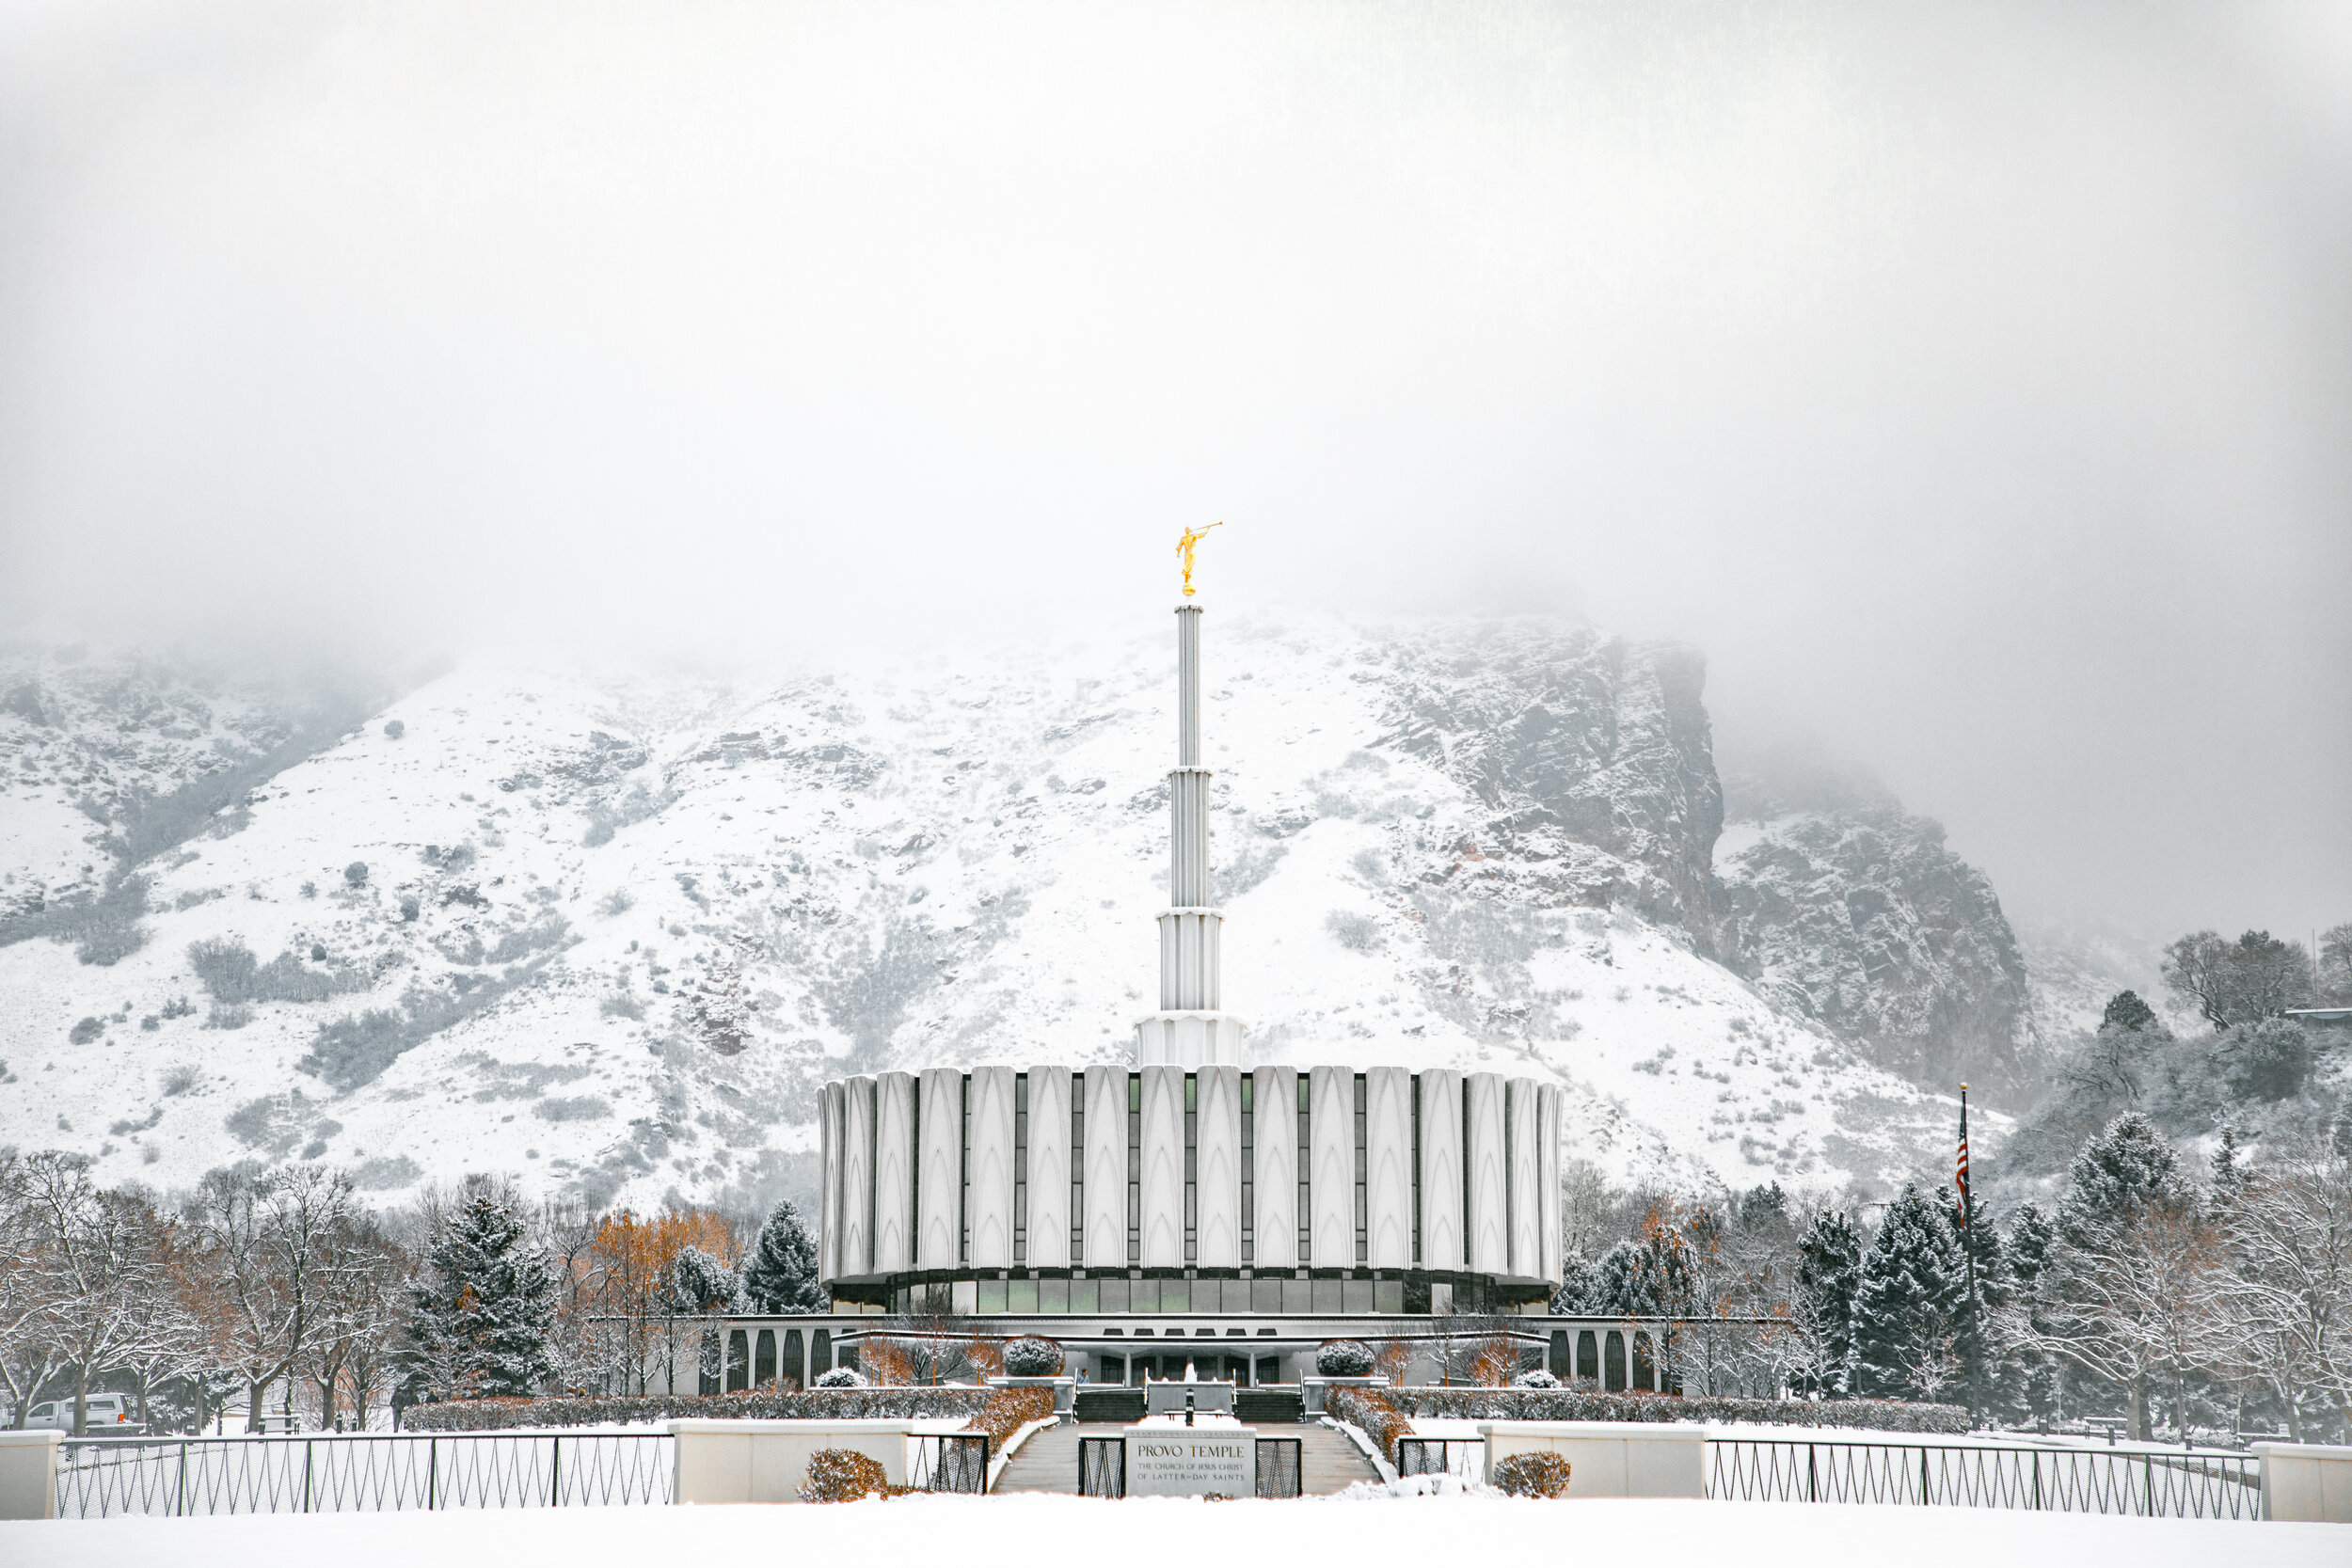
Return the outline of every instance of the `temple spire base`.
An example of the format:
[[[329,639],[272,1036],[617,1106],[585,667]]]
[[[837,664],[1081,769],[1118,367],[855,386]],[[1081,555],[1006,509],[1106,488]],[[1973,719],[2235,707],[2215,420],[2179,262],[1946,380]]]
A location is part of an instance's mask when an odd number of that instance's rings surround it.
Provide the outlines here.
[[[1138,1020],[1135,1025],[1138,1065],[1193,1068],[1224,1065],[1243,1065],[1242,1045],[1245,1025],[1239,1018],[1219,1011],[1167,1010]]]

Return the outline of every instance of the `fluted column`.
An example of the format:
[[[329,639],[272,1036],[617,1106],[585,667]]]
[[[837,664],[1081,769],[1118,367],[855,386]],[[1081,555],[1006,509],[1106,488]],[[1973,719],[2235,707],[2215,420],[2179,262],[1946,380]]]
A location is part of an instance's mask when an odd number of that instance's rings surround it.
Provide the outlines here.
[[[1453,1069],[1429,1069],[1419,1074],[1421,1153],[1421,1267],[1433,1270],[1459,1270],[1465,1266],[1464,1224],[1463,1107],[1461,1075]]]
[[[1310,1135],[1311,1145],[1310,1186],[1311,1259],[1315,1268],[1353,1267],[1356,1263],[1354,1212],[1354,1073],[1346,1069],[1319,1067],[1310,1069],[1311,1096]]]
[[[1405,1268],[1411,1264],[1412,1179],[1411,1174],[1412,1139],[1409,1069],[1391,1067],[1367,1069],[1367,1262],[1376,1268]]]
[[[1196,1071],[1196,1212],[1197,1264],[1203,1268],[1232,1268],[1240,1265],[1240,1068],[1229,1065],[1202,1067]]]
[[[961,1261],[962,1194],[963,1073],[955,1069],[932,1069],[921,1073],[917,1266],[927,1269],[953,1268]]]
[[[1506,1274],[1510,1262],[1507,1202],[1505,1083],[1498,1073],[1477,1072],[1467,1075],[1464,1082],[1467,1131],[1465,1161],[1468,1268],[1478,1273]]]
[[[1099,1066],[1085,1070],[1083,1197],[1084,1266],[1089,1269],[1126,1266],[1128,1069]]]
[[[1297,1079],[1294,1068],[1260,1067],[1252,1071],[1253,1183],[1252,1265],[1263,1269],[1289,1269],[1303,1263],[1297,1249]]]
[[[1555,1282],[1563,1278],[1565,1243],[1562,1231],[1560,1143],[1564,1096],[1559,1085],[1548,1083],[1540,1088],[1537,1102],[1537,1122],[1540,1245],[1540,1273],[1545,1279]]]
[[[820,1138],[820,1173],[818,1265],[820,1281],[839,1277],[842,1237],[842,1112],[846,1095],[840,1083],[826,1084],[818,1094]]]
[[[1015,1134],[1014,1069],[1009,1066],[975,1067],[969,1073],[969,1147],[965,1151],[968,1185],[965,1200],[970,1237],[966,1261],[975,1268],[1009,1268],[1012,1263]]]
[[[840,1120],[842,1151],[841,1244],[835,1259],[837,1276],[856,1276],[874,1272],[875,1159],[877,1148],[877,1082],[868,1075],[844,1080]]]
[[[1178,1267],[1184,1264],[1184,1069],[1172,1066],[1146,1066],[1141,1069],[1141,1153],[1139,1184],[1141,1263],[1148,1267]]]
[[[873,1271],[880,1273],[902,1271],[914,1266],[915,1122],[917,1112],[916,1079],[907,1072],[883,1072],[875,1079]]]
[[[1032,1267],[1062,1267],[1071,1265],[1071,1129],[1072,1069],[1066,1066],[1027,1068],[1026,1263]]]
[[[1538,1084],[1532,1079],[1515,1078],[1506,1082],[1506,1168],[1508,1172],[1508,1273],[1524,1277],[1541,1277],[1544,1270],[1541,1255],[1542,1212],[1538,1138]]]

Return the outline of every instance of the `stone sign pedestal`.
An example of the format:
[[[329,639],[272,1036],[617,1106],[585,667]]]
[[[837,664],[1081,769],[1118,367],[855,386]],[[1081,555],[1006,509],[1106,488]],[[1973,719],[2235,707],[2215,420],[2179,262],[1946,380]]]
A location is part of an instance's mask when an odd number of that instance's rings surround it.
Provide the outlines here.
[[[1256,1430],[1213,1416],[1187,1427],[1181,1418],[1151,1420],[1125,1430],[1125,1491],[1127,1496],[1253,1497],[1256,1494]]]

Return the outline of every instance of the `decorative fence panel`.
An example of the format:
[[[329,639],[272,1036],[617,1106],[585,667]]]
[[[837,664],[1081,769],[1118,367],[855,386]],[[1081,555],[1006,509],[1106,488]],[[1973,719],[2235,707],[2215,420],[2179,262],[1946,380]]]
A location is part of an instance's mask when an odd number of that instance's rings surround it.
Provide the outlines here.
[[[336,1434],[70,1440],[61,1445],[57,1481],[58,1516],[70,1517],[668,1504],[674,1470],[672,1440],[666,1433],[551,1434]]]
[[[1471,1481],[1484,1480],[1484,1439],[1451,1439],[1403,1437],[1396,1442],[1396,1466],[1400,1478],[1421,1475],[1450,1475]]]
[[[1263,1437],[1256,1438],[1255,1454],[1256,1475],[1255,1497],[1262,1498],[1287,1499],[1300,1497],[1303,1487],[1303,1440],[1299,1438]]]
[[[1081,1437],[1079,1441],[1079,1469],[1077,1489],[1080,1496],[1116,1498],[1124,1497],[1124,1439],[1120,1437]]]
[[[928,1433],[911,1437],[909,1486],[927,1492],[977,1494],[985,1493],[992,1438],[986,1433]]]
[[[2185,1518],[2255,1519],[2261,1516],[2261,1465],[2256,1457],[2239,1453],[2111,1449],[1963,1444],[1915,1444],[1710,1438],[1708,1496],[1717,1498],[1958,1506]]]

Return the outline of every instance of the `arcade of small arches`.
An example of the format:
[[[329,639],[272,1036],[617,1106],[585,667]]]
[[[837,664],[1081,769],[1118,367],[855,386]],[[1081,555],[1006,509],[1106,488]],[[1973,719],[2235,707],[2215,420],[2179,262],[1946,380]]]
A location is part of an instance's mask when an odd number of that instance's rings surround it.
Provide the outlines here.
[[[1331,1338],[1357,1336],[1365,1325],[1343,1321],[1298,1322],[1258,1327],[1171,1323],[1145,1323],[1130,1321],[1120,1323],[991,1323],[988,1338],[1031,1333],[1059,1339],[1069,1359],[1067,1371],[1082,1384],[1142,1386],[1147,1378],[1175,1379],[1190,1365],[1202,1376],[1232,1381],[1243,1387],[1294,1386],[1312,1370],[1314,1353]],[[1402,1346],[1401,1382],[1432,1385],[1467,1381],[1456,1363],[1467,1345],[1508,1341],[1506,1372],[1538,1368],[1609,1392],[1681,1393],[1678,1378],[1654,1352],[1661,1326],[1627,1321],[1556,1319],[1537,1323],[1450,1326],[1434,1319],[1398,1326],[1397,1334],[1376,1342]],[[692,1378],[703,1395],[802,1386],[833,1367],[860,1368],[873,1347],[898,1347],[929,1329],[837,1316],[724,1320],[724,1353],[718,1365],[696,1374],[691,1346],[671,1364]]]

